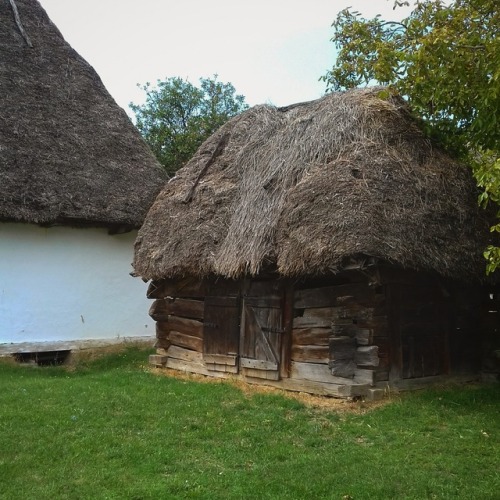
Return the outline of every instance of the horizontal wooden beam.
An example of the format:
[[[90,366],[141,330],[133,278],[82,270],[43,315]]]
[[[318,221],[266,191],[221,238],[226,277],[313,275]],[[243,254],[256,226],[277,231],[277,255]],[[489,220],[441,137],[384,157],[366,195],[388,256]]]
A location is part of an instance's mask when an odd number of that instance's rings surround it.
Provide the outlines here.
[[[312,328],[297,329],[293,329],[292,334],[292,345],[306,345],[329,346],[329,338],[332,334],[331,328],[320,328],[310,327]]]
[[[240,366],[243,368],[248,368],[258,370],[278,370],[278,364],[274,362],[270,361],[253,359],[241,357],[240,360]]]
[[[198,337],[191,336],[180,332],[174,331],[170,331],[168,338],[171,343],[180,347],[201,352],[203,348],[203,340]]]
[[[226,364],[224,365],[236,366],[238,357],[235,355],[210,354],[209,354],[203,354],[203,359],[205,363]]]

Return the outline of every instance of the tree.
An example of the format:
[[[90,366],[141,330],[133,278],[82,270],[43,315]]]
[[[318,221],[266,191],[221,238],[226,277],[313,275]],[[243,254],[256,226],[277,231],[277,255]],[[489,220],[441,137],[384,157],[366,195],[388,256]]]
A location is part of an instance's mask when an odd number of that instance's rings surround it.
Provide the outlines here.
[[[440,0],[416,1],[410,16],[398,22],[386,21],[378,17],[364,20],[358,12],[352,12],[348,9],[341,11],[332,25],[335,31],[332,40],[338,50],[338,56],[332,69],[322,79],[327,83],[327,91],[345,89],[377,82],[404,96],[431,136],[471,165],[478,184],[483,190],[479,203],[500,202],[500,17],[498,0],[456,0],[446,3]],[[490,246],[485,252],[488,273],[494,271],[500,264],[500,248]],[[396,1],[394,8],[409,4],[405,1]],[[491,229],[500,233],[500,223]]]
[[[158,80],[155,88],[149,83],[139,87],[146,92],[146,103],[140,106],[130,102],[130,107],[135,114],[137,127],[153,151],[159,161],[165,168],[169,174],[174,174],[183,164],[187,162],[206,138],[233,116],[248,108],[244,96],[236,94],[232,84],[217,81],[217,74],[212,78],[201,78],[199,88],[189,82],[178,77],[172,77],[162,81]]]

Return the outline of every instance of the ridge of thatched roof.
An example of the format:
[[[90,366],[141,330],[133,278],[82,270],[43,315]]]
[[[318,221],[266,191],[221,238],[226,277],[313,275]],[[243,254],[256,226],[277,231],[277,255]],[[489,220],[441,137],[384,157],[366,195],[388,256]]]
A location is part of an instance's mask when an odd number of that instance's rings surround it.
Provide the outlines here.
[[[203,144],[193,158],[164,188],[150,210],[136,241],[134,266],[137,273],[147,279],[218,275],[232,278],[255,274],[270,268],[284,276],[316,275],[337,272],[349,258],[366,256],[417,270],[436,271],[442,275],[468,280],[482,279],[485,265],[482,255],[489,234],[487,214],[478,208],[476,187],[468,168],[452,159],[429,141],[412,118],[404,99],[377,88],[329,94],[318,100],[281,109],[268,106],[257,106],[232,119]]]
[[[140,226],[149,207],[166,180],[165,174],[125,112],[114,101],[91,66],[71,48],[36,0],[15,0],[21,24],[16,21],[13,8],[8,0],[0,0],[0,208],[0,220],[46,224],[88,225],[131,228]]]

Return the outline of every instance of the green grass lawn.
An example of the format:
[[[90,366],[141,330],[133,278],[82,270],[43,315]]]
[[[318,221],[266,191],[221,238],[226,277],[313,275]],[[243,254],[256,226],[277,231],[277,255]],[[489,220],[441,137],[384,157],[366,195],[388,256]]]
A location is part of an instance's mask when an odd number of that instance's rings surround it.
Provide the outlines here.
[[[0,362],[0,499],[145,499],[204,498],[281,499],[479,499],[500,499],[499,385],[419,392],[392,398],[387,405],[367,409],[364,413],[314,407],[282,394],[243,391],[228,383],[206,383],[154,375],[146,366],[148,352],[132,349],[79,365],[72,372],[62,367],[30,367]],[[350,404],[359,410],[359,402]]]

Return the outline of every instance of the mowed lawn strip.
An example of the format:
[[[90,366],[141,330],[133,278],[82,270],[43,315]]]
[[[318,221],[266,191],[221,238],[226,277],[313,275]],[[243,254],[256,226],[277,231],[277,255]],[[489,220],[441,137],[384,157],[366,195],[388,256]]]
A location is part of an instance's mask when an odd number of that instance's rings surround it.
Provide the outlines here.
[[[386,405],[360,410],[360,403],[351,403],[353,412],[313,406],[279,393],[244,391],[228,382],[206,383],[153,374],[146,365],[148,352],[131,347],[123,352],[78,365],[71,371],[64,367],[29,367],[0,362],[0,499],[41,499],[266,498],[391,499],[500,498],[499,393],[499,384],[417,392],[392,397]]]

